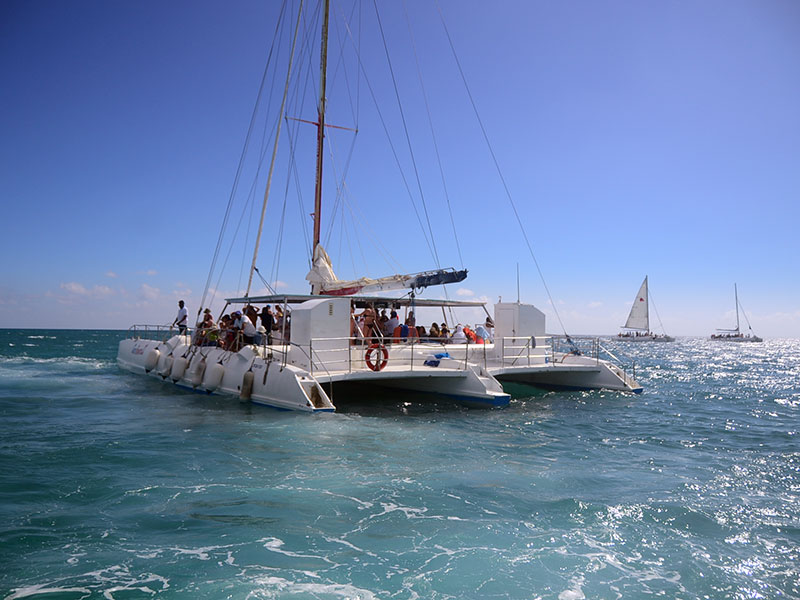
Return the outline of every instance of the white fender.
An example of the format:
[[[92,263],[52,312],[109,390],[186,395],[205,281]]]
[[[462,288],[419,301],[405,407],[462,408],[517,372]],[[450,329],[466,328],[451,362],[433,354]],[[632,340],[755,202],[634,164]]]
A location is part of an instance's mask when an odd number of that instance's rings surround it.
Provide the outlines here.
[[[206,362],[205,357],[201,357],[201,359],[193,364],[189,371],[188,378],[189,382],[195,387],[199,386],[203,379],[203,377],[206,367]]]
[[[161,365],[157,371],[159,375],[163,377],[167,377],[170,373],[173,363],[174,358],[170,355],[162,356]]]
[[[144,364],[145,372],[149,373],[149,372],[155,368],[158,363],[160,356],[160,352],[157,348],[153,348],[149,350],[145,358]]]
[[[250,369],[244,373],[240,393],[240,399],[245,400],[249,400],[251,399],[254,380],[254,374]]]
[[[176,382],[180,380],[183,376],[185,372],[188,361],[185,357],[179,357],[174,359],[170,375],[172,379]]]
[[[205,389],[209,391],[214,391],[220,384],[223,378],[225,370],[223,365],[219,363],[214,363],[206,368],[202,384]]]

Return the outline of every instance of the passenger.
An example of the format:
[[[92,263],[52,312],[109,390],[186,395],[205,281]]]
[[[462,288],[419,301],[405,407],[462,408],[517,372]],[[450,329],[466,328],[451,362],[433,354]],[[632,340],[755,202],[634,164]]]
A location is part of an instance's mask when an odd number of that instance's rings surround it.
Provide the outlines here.
[[[427,337],[428,337],[425,329],[424,326],[417,326],[416,328],[419,340],[422,342],[426,342],[428,341]]]
[[[450,336],[450,332],[445,322],[442,322],[440,326],[440,337],[444,339],[444,340],[448,340]]]
[[[255,326],[252,320],[249,316],[241,316],[240,312],[241,329],[242,333],[242,337],[243,343],[247,345],[255,343],[255,338],[257,331]]]
[[[477,337],[476,335],[469,326],[464,326],[463,331],[463,332],[470,343],[477,343]]]
[[[397,312],[393,309],[390,314],[390,318],[386,323],[383,332],[386,337],[390,337],[393,336],[395,328],[399,325],[399,320]]]
[[[363,317],[363,326],[362,328],[364,337],[366,342],[370,343],[374,336],[378,336],[380,335],[376,328],[376,314],[374,309],[372,303],[368,303],[363,312],[356,316]]]
[[[217,345],[215,343],[211,343],[210,336],[211,332],[216,330],[216,326],[214,322],[213,317],[209,308],[205,308],[203,313],[203,317],[198,326],[195,339],[195,343],[199,346]],[[216,342],[216,336],[214,336],[215,340]]]
[[[380,310],[380,316],[378,320],[378,326],[383,334],[386,335],[385,330],[386,323],[390,320],[386,313],[386,308]]]
[[[441,336],[438,324],[435,322],[433,322],[429,330],[428,334],[430,341],[437,342]]]
[[[485,340],[494,343],[494,324],[492,319],[488,314],[483,325],[488,333],[488,338]]]
[[[416,325],[416,321],[415,316],[413,311],[409,311],[408,315],[404,323],[410,327],[415,327]]]
[[[257,326],[259,319],[259,313],[258,308],[252,305],[247,305],[244,310],[244,314],[249,318],[254,326]]]
[[[177,326],[178,328],[179,335],[185,335],[187,331],[188,319],[188,311],[183,300],[179,300],[178,304],[179,310],[177,315],[171,327]]]
[[[457,344],[463,344],[467,343],[467,337],[464,332],[462,324],[458,324],[451,338],[450,339],[450,343]]]
[[[270,305],[266,305],[264,309],[261,312],[261,324],[265,330],[266,342],[268,345],[272,345],[272,333],[275,327],[275,318]]]

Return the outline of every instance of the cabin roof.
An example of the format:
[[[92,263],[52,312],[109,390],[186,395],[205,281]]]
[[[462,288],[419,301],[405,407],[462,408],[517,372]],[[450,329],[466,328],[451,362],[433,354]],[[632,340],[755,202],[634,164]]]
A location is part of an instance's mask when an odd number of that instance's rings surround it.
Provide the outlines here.
[[[397,298],[384,296],[368,296],[364,295],[352,296],[345,296],[290,294],[277,294],[273,295],[234,298],[227,298],[226,302],[230,304],[298,304],[309,300],[331,298],[349,298],[356,307],[362,308],[371,302],[376,308],[403,307],[409,306],[422,307],[481,307],[485,309],[485,302],[479,301],[463,301],[444,299],[428,299],[406,296]]]

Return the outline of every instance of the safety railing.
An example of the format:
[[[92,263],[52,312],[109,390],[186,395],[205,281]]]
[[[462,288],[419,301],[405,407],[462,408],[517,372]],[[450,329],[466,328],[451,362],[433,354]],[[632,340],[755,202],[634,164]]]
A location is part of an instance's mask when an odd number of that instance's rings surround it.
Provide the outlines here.
[[[312,376],[314,371],[337,372],[377,372],[389,367],[412,371],[420,369],[430,369],[433,363],[440,364],[442,360],[447,360],[447,368],[465,370],[474,359],[467,350],[464,356],[437,357],[435,355],[448,353],[448,345],[433,342],[426,338],[409,338],[405,340],[390,338],[385,338],[371,342],[362,338],[344,337],[313,338],[303,352],[309,359]]]
[[[178,335],[179,331],[176,327],[165,325],[136,324],[128,328],[127,333],[128,338],[135,339],[160,341],[164,342],[173,336]],[[191,336],[192,330],[187,328],[187,334]]]
[[[636,365],[635,360],[617,349],[613,351],[601,342],[599,337],[585,336],[551,336],[551,358],[552,362],[563,361],[566,356],[573,355],[585,356],[597,362],[601,360],[611,364],[618,376],[627,384],[635,383]]]
[[[546,362],[548,355],[551,351],[551,345],[547,343],[547,337],[525,336],[507,336],[496,340],[495,343],[500,345],[499,358],[502,366],[530,366],[536,364],[542,364]]]

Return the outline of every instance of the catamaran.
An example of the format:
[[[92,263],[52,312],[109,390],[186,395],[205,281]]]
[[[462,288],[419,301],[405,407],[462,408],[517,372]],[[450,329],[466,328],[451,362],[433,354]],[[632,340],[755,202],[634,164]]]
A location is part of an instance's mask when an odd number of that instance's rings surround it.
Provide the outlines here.
[[[650,301],[648,285],[648,277],[646,276],[643,281],[637,294],[634,300],[627,320],[625,324],[622,328],[623,332],[619,333],[615,339],[618,341],[635,342],[673,342],[674,338],[665,334],[655,334],[650,329],[650,320],[649,307]]]
[[[711,339],[715,341],[738,342],[762,342],[763,339],[754,334],[746,314],[742,308],[742,310],[748,325],[748,334],[743,334],[740,330],[739,310],[740,306],[738,298],[738,289],[736,284],[734,284],[735,296],[736,328],[732,329],[716,329],[717,333],[711,335]]]
[[[142,325],[131,326],[129,338],[120,341],[117,360],[122,369],[199,392],[227,395],[277,408],[311,412],[334,412],[334,401],[380,388],[441,397],[471,406],[497,407],[509,404],[511,394],[503,387],[517,384],[574,389],[606,389],[641,392],[633,371],[602,357],[598,340],[589,340],[582,351],[574,339],[564,340],[566,347],[559,347],[558,340],[545,334],[544,314],[531,305],[498,303],[494,307],[495,343],[441,343],[449,341],[420,338],[406,328],[399,336],[386,338],[378,332],[354,333],[354,309],[435,307],[443,309],[486,307],[482,302],[419,299],[418,294],[428,287],[463,281],[467,270],[439,269],[408,275],[340,280],[335,274],[329,257],[321,243],[322,162],[325,127],[327,42],[329,0],[323,2],[321,53],[321,80],[317,110],[316,177],[311,268],[306,278],[311,285],[311,294],[255,296],[251,292],[269,191],[292,68],[291,59],[279,117],[275,129],[274,147],[246,291],[243,295],[227,299],[223,314],[230,307],[248,314],[254,306],[278,305],[286,317],[275,340],[264,334],[259,344],[238,335],[232,343],[222,344],[200,329],[176,336],[166,327]],[[406,293],[401,297],[366,294],[399,291]]]

